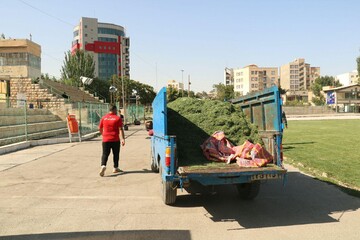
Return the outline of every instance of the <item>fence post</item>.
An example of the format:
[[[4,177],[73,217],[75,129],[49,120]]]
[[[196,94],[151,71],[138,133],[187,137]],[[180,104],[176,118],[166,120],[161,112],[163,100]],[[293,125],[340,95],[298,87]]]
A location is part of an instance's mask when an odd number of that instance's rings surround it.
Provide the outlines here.
[[[80,136],[82,136],[82,126],[81,121],[82,123],[81,118],[81,114],[82,106],[82,102],[78,102],[79,114],[79,128]]]
[[[24,112],[25,128],[25,140],[28,141],[28,133],[27,118],[27,102],[28,101],[24,100]]]

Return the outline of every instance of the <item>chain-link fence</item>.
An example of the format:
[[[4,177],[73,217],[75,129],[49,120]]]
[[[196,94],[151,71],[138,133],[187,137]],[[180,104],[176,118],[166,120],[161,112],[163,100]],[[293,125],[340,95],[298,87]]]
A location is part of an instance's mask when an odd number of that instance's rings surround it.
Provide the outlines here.
[[[17,98],[18,99],[4,98],[0,98],[0,146],[18,142],[37,139],[56,138],[65,138],[69,137],[69,133],[66,119],[69,114],[75,115],[79,125],[80,136],[84,136],[92,133],[96,134],[98,131],[98,127],[101,117],[109,111],[109,106],[105,103],[90,103],[84,102],[68,103],[62,99],[53,101],[47,100],[36,100]]]
[[[98,131],[98,126],[101,118],[109,112],[109,103],[101,103],[79,102],[71,103],[61,99],[55,101],[45,100],[36,100],[17,98],[18,99],[0,98],[0,146],[12,143],[36,139],[53,138],[64,138],[69,137],[69,133],[66,119],[69,114],[75,115],[78,124],[81,137],[90,134],[96,134]],[[125,124],[129,125],[142,123],[151,118],[151,108],[138,104],[130,104],[122,112],[125,116]],[[117,104],[119,109],[119,104]]]

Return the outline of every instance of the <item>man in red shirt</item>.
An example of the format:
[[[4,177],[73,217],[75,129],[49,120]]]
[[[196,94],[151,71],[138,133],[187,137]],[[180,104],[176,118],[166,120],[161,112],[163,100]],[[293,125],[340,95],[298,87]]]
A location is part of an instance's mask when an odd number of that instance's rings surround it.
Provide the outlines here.
[[[120,146],[120,140],[123,147],[125,144],[125,138],[122,119],[117,115],[117,107],[114,105],[110,105],[110,112],[101,118],[99,128],[100,133],[103,139],[102,142],[102,150],[101,165],[100,176],[103,177],[105,173],[107,161],[111,150],[112,150],[113,156],[114,166],[113,173],[117,173],[121,172],[118,166],[119,162]],[[119,136],[120,133],[120,138]]]

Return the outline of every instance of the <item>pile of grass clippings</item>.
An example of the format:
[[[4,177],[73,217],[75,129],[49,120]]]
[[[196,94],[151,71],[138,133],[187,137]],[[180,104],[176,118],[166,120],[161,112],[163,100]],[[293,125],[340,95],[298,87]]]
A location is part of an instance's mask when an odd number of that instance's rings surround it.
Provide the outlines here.
[[[242,145],[246,139],[255,142],[261,142],[256,126],[252,124],[237,106],[230,103],[216,100],[201,100],[193,98],[180,98],[172,102],[168,103],[167,115],[168,123],[168,135],[176,135],[177,148],[178,152],[179,166],[200,165],[210,163],[204,156],[200,146],[210,135],[219,130],[223,131],[228,139],[236,145]]]

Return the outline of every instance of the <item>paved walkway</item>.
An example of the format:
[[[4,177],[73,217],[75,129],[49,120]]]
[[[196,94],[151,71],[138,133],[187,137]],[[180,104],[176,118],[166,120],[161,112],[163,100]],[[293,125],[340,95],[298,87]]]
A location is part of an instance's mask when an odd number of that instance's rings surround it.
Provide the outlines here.
[[[143,126],[132,126],[127,132],[126,146],[121,149],[120,167],[125,171],[120,174],[112,174],[112,157],[110,156],[105,177],[99,177],[101,149],[101,139],[97,138],[79,143],[68,143],[35,147],[2,155],[0,163],[12,165],[0,172],[0,240],[8,239],[12,240],[87,239],[141,240],[148,239],[166,240],[258,239],[260,240],[291,239],[338,240],[336,239],[358,240],[360,236],[360,199],[347,195],[335,187],[302,174],[296,169],[288,166],[289,172],[286,187],[279,180],[267,181],[263,183],[258,197],[253,201],[243,201],[238,198],[236,188],[232,185],[211,187],[211,194],[193,195],[181,190],[177,191],[178,196],[176,206],[166,206],[161,199],[160,175],[150,171],[150,140]]]

